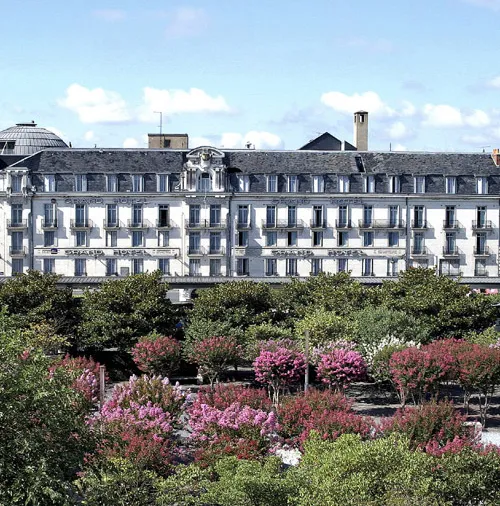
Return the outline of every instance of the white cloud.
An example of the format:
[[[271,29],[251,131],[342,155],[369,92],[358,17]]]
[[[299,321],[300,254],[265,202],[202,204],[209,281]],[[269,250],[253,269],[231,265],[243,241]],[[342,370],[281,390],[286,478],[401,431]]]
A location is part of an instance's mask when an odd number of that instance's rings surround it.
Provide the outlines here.
[[[360,94],[356,93],[349,95],[336,91],[332,91],[322,94],[321,99],[322,103],[338,112],[345,114],[353,114],[355,111],[362,110],[368,111],[370,114],[391,117],[395,115],[396,111],[383,102],[379,95],[375,92],[369,91]]]
[[[488,8],[492,10],[500,10],[500,0],[463,0],[464,2],[472,5],[476,5],[476,6]]]
[[[486,88],[500,89],[500,76],[497,76],[489,80],[485,83]]]
[[[396,121],[387,129],[387,133],[390,138],[395,140],[399,140],[411,137],[413,133],[404,123],[400,121]]]
[[[126,13],[124,10],[116,9],[101,9],[99,10],[94,10],[92,13],[94,17],[107,21],[112,22],[120,21],[126,18]]]
[[[401,144],[397,143],[391,146],[392,151],[406,151],[408,150],[406,146],[405,146]]]
[[[65,133],[55,127],[53,127],[49,126],[45,128],[55,134],[67,143],[69,142],[67,137]]]
[[[189,149],[193,149],[200,146],[209,146],[213,145],[213,141],[205,137],[190,137],[189,140]]]
[[[166,36],[169,38],[177,38],[197,36],[204,32],[208,26],[209,22],[208,16],[204,9],[200,8],[184,7],[180,7],[170,13],[170,21],[166,29]]]
[[[129,148],[131,149],[139,147],[139,141],[138,143],[137,139],[133,138],[129,137],[131,138],[126,138],[123,142],[123,148]]]
[[[148,122],[154,121],[156,115],[153,111],[163,111],[165,121],[165,116],[183,113],[199,113],[230,112],[230,108],[222,95],[214,96],[210,96],[203,90],[196,88],[191,88],[187,91],[183,90],[175,90],[157,89],[149,87],[143,88],[143,106],[140,107],[139,117],[141,121]]]
[[[403,108],[401,111],[401,116],[405,117],[409,117],[414,116],[417,112],[417,110],[415,106],[410,102],[405,100],[404,102],[403,100]]]
[[[473,135],[467,134],[465,134],[461,136],[460,140],[465,144],[472,145],[476,147],[481,147],[486,146],[490,139],[488,139],[485,135],[479,134]]]
[[[477,128],[488,126],[490,123],[490,119],[487,113],[481,110],[477,109],[470,114],[464,116],[464,122],[469,126]]]
[[[125,122],[130,120],[130,115],[126,102],[118,93],[100,88],[89,89],[79,84],[75,83],[67,88],[65,98],[58,101],[59,105],[72,111],[77,113],[81,122],[90,124],[95,123],[116,123]]]
[[[220,146],[228,149],[235,148],[245,148],[248,142],[256,149],[278,149],[283,147],[283,141],[278,135],[264,131],[251,131],[243,135],[238,133],[225,133],[221,135]]]
[[[95,137],[94,131],[90,130],[86,132],[85,131],[84,138],[86,141],[90,141],[94,139]]]
[[[425,126],[440,127],[454,127],[469,126],[474,128],[478,128],[488,126],[490,123],[490,119],[487,113],[479,109],[477,109],[469,113],[462,112],[459,108],[444,104],[438,105],[426,104],[423,109],[424,119],[423,123]]]

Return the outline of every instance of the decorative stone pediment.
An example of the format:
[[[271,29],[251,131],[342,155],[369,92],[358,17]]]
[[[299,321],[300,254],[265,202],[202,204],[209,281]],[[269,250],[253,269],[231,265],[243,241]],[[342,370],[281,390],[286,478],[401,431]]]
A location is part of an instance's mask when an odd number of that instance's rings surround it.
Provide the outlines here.
[[[201,146],[194,149],[187,154],[187,161],[184,165],[181,184],[183,190],[190,191],[217,192],[225,191],[226,175],[226,167],[223,162],[225,154],[221,151],[213,147],[207,146]]]

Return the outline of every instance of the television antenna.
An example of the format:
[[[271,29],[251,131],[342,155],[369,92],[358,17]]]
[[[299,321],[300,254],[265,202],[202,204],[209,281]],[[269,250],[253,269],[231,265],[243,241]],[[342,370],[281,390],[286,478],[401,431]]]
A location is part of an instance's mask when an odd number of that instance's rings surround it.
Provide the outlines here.
[[[162,134],[162,122],[163,112],[159,111],[152,111],[156,114],[159,114],[160,116],[160,123],[159,127],[160,131],[160,137]]]

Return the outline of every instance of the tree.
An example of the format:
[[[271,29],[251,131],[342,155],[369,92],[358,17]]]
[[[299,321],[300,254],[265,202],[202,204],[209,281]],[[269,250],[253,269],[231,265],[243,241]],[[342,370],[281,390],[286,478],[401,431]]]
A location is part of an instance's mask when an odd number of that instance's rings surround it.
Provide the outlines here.
[[[118,280],[111,280],[102,284],[100,289],[95,291],[86,290],[84,294],[81,309],[81,324],[79,329],[80,341],[80,346],[87,348],[118,347],[122,349],[128,349],[141,337],[154,331],[166,335],[171,334],[175,323],[175,311],[170,301],[167,297],[168,285],[161,282],[161,273],[157,271],[153,273],[136,275]]]

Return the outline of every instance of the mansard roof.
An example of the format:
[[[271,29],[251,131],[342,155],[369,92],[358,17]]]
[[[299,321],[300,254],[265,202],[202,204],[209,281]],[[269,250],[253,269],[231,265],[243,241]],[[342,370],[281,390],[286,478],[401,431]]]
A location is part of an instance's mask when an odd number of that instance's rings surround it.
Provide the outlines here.
[[[245,150],[222,150],[225,155],[223,162],[229,169],[237,169],[244,174],[350,174],[363,172],[369,174],[458,175],[500,175],[500,168],[495,166],[490,154],[482,153],[387,152],[323,151],[306,150],[285,151],[243,149]],[[55,173],[180,173],[190,150],[122,149],[47,149],[15,163],[12,167],[26,167],[34,172]]]

